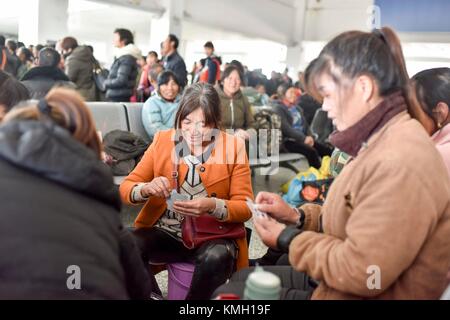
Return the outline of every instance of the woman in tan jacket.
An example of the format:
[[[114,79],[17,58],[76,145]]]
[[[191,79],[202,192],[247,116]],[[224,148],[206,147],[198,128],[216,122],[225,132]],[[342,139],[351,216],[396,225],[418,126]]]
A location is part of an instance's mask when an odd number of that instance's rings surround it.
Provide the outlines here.
[[[253,198],[250,170],[243,141],[220,131],[220,104],[218,95],[212,85],[198,83],[185,89],[175,120],[175,129],[161,131],[155,135],[153,142],[137,166],[120,186],[120,192],[123,202],[130,204],[145,204],[135,222],[136,230],[134,234],[145,262],[159,263],[192,262],[195,266],[191,287],[186,299],[207,299],[215,288],[229,278],[234,270],[248,266],[248,254],[246,237],[235,239],[221,239],[211,240],[193,249],[185,247],[182,237],[182,222],[185,216],[197,217],[208,215],[222,222],[233,222],[241,225],[250,218],[251,214],[245,203],[246,197]],[[180,193],[172,194],[178,184]],[[189,201],[177,201],[176,198],[184,197]],[[174,182],[174,171],[177,178]]]
[[[421,124],[410,116],[422,120],[423,114],[409,90],[409,82],[399,40],[391,29],[383,28],[370,33],[354,31],[343,33],[327,44],[318,57],[308,67],[305,73],[307,91],[323,101],[323,108],[338,129],[330,138],[334,145],[353,157],[333,183],[323,206],[305,205],[297,209],[290,208],[276,194],[260,193],[256,199],[260,210],[268,212],[274,219],[255,219],[256,230],[267,245],[289,253],[290,266],[267,268],[282,277],[282,298],[304,298],[323,299],[438,299],[444,290],[446,274],[450,261],[450,183],[444,162]],[[248,274],[246,270],[232,277],[232,281],[242,282]],[[221,287],[218,292],[228,290]]]

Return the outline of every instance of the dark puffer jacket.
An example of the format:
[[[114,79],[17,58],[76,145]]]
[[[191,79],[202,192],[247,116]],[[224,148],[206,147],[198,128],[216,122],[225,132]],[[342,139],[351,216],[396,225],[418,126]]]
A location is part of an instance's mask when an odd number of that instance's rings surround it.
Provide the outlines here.
[[[151,288],[149,279],[133,239],[122,226],[119,216],[120,201],[109,170],[92,151],[71,137],[68,131],[49,122],[27,121],[8,122],[0,128],[0,202],[2,206],[0,216],[0,299],[120,299],[149,297]],[[67,282],[72,283],[69,278],[73,273],[68,273],[69,266],[79,266],[81,273],[80,281],[81,289],[68,290]]]
[[[128,101],[133,94],[134,89],[138,72],[136,59],[134,56],[127,54],[120,57],[116,59],[111,67],[110,73],[108,78],[105,83],[106,90],[106,98],[111,101],[124,102]]]
[[[91,52],[88,47],[84,46],[79,46],[72,51],[65,61],[65,71],[68,77],[76,86],[76,90],[84,97],[86,101],[96,101],[96,90],[95,83],[93,77],[93,70],[94,58]]]
[[[69,81],[69,78],[65,75],[63,71],[56,67],[49,67],[47,66],[43,67],[39,66],[31,69],[22,77],[21,82],[26,86],[30,93],[31,99],[40,99],[46,96],[49,91],[54,87],[61,87],[61,86],[73,89],[76,89],[75,84]]]

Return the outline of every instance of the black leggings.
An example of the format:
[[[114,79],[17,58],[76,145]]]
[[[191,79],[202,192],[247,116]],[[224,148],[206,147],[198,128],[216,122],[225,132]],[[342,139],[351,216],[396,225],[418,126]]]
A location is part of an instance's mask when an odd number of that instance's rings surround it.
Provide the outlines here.
[[[284,147],[290,152],[303,154],[307,158],[309,165],[315,168],[319,169],[321,165],[320,158],[331,154],[333,150],[329,147],[325,145],[315,141],[313,147],[311,147],[302,142],[288,140],[284,142]]]
[[[264,266],[264,270],[275,274],[280,277],[282,290],[281,291],[280,300],[309,300],[317,284],[317,283],[304,273],[296,271],[290,266]],[[213,298],[220,294],[230,293],[238,295],[241,299],[245,298],[243,297],[245,286],[245,282],[250,273],[254,271],[253,267],[247,268],[235,273],[227,284],[222,285],[214,291],[212,298]]]
[[[231,276],[235,268],[238,250],[235,241],[224,239],[213,240],[203,244],[198,248],[191,250],[187,249],[182,243],[161,229],[155,228],[141,228],[133,231],[138,246],[140,250],[145,263],[153,263],[157,264],[183,262],[191,262],[195,264],[195,268],[190,289],[185,300],[202,300],[209,299],[214,290],[220,285],[226,282]]]

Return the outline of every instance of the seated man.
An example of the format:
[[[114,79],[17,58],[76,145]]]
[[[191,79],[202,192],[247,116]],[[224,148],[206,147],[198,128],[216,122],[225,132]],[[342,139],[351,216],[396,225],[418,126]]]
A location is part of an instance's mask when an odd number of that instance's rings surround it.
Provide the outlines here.
[[[47,93],[54,87],[67,87],[75,90],[76,87],[58,66],[61,60],[60,54],[55,50],[51,48],[43,48],[39,53],[37,66],[29,70],[22,78],[22,82],[29,91],[32,99],[40,99],[46,96]]]

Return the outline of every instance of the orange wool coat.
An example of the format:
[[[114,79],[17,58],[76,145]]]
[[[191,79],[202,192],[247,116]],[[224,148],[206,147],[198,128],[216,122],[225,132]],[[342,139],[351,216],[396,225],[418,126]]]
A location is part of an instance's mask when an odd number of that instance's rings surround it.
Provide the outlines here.
[[[197,169],[208,195],[226,200],[228,215],[227,222],[239,222],[243,223],[251,218],[251,213],[245,202],[247,197],[253,199],[250,168],[245,150],[245,144],[234,137],[221,131],[210,156],[202,166]],[[155,136],[153,142],[144,155],[142,159],[136,167],[120,185],[120,193],[123,203],[134,204],[131,200],[132,189],[139,183],[152,181],[154,177],[165,176],[172,182],[171,176],[173,168],[174,141],[175,129],[158,132]],[[135,222],[136,228],[153,226],[166,210],[166,202],[164,198],[150,197],[144,205]],[[246,238],[236,240],[239,249],[237,269],[248,266],[248,250]],[[182,185],[189,167],[181,160],[178,170],[178,184]]]

